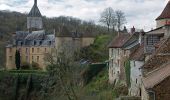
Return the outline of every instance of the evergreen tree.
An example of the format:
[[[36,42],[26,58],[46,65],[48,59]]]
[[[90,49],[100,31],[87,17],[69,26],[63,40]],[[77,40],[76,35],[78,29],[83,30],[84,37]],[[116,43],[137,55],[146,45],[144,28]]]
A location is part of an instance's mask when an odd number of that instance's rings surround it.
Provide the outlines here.
[[[20,61],[21,63],[20,58],[20,53],[17,49],[16,51],[15,58],[15,62],[17,70],[21,69],[20,68]]]

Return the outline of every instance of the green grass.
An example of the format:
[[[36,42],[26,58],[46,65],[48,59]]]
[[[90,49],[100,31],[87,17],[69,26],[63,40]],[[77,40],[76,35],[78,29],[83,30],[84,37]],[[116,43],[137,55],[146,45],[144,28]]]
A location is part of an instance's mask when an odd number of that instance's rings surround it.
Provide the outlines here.
[[[90,83],[83,88],[84,90],[84,94],[88,95],[89,96],[93,96],[95,100],[113,100],[114,97],[115,99],[115,92],[113,88],[113,86],[108,83],[108,72],[106,67],[104,70],[100,72],[97,76],[92,79]]]

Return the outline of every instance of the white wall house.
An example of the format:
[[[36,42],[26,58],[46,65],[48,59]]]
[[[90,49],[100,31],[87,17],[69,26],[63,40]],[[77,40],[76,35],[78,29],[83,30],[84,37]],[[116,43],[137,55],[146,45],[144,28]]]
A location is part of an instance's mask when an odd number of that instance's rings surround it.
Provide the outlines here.
[[[125,57],[126,59],[129,54],[129,51],[128,50],[124,50],[123,47],[124,44],[126,43],[130,36],[129,34],[121,34],[116,37],[114,39],[109,45],[109,81],[111,84],[115,84],[116,83],[121,79],[121,81],[125,81],[125,74],[124,63]]]
[[[132,96],[141,96],[141,77],[142,79],[141,67],[143,66],[144,62],[145,61],[138,61],[132,60],[130,61],[131,71],[130,79],[131,85],[129,90],[129,94]]]

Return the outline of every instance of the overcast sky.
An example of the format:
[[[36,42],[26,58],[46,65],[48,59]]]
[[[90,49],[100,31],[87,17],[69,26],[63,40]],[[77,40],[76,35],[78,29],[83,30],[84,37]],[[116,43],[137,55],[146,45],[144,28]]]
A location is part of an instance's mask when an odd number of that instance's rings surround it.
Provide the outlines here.
[[[55,17],[63,15],[67,16],[71,16],[79,18],[83,20],[93,20],[97,23],[100,17],[100,13],[107,7],[111,7],[115,10],[120,10],[124,11],[127,19],[127,25],[125,25],[129,28],[133,26],[137,27],[138,28],[142,28],[146,30],[148,30],[155,27],[155,21],[156,17],[158,17],[165,6],[167,4],[168,0],[37,0],[39,8],[42,14],[48,17]],[[34,0],[0,0],[0,10],[6,10],[22,12],[27,13],[29,12],[33,4]]]

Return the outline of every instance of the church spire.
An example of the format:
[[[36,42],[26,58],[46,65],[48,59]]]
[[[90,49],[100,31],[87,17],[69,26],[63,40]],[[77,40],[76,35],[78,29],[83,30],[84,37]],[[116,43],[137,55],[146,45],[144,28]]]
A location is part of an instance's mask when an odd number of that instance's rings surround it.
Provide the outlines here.
[[[34,0],[34,5],[38,6],[37,5],[37,0]]]
[[[37,0],[34,0],[34,4],[29,14],[27,15],[30,17],[41,17],[41,14],[37,5]]]

